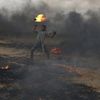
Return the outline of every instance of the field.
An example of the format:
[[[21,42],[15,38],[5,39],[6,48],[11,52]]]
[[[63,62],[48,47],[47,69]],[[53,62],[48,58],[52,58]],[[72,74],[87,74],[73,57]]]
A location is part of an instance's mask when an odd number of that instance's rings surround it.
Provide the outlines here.
[[[14,39],[9,38],[5,39],[6,38],[1,38],[0,43],[0,100],[100,100],[100,58],[95,56],[86,56],[80,55],[76,53],[66,53],[64,49],[64,52],[60,55],[51,55],[50,59],[47,59],[44,54],[36,52],[34,61],[29,59],[30,55],[30,50],[33,44],[34,43],[32,39],[24,38],[25,39],[19,38],[12,38]],[[60,47],[59,46],[59,44],[63,41],[61,40],[54,42],[55,40],[52,41],[48,41],[47,43],[49,44],[50,48],[56,46]]]

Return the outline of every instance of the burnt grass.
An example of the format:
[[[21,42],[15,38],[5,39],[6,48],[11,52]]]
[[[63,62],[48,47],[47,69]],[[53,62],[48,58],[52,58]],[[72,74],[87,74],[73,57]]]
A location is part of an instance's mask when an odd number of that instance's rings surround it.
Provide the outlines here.
[[[4,70],[0,70],[0,100],[100,100],[100,93],[96,92],[92,87],[89,87],[83,84],[77,84],[66,81],[57,78],[64,74],[66,75],[67,74],[60,69],[54,68],[54,66],[48,67],[47,65],[49,64],[45,63],[31,63],[33,62],[26,63],[24,62],[28,62],[28,59],[23,59],[20,61],[16,59],[18,58],[13,58],[6,56],[1,56],[0,59],[0,68],[5,65],[5,61],[10,67],[12,69],[8,72]],[[13,77],[13,81],[9,80]],[[1,86],[4,85],[3,87]]]
[[[7,56],[0,56],[0,100],[100,100],[100,93],[96,92],[92,87],[89,87],[83,84],[77,84],[64,80],[59,79],[57,78],[65,76],[63,77],[70,76],[69,77],[73,76],[59,68],[57,68],[50,63],[54,63],[54,61],[51,61],[48,63],[43,62],[45,61],[39,62],[37,60],[35,64],[33,63],[28,59],[19,57],[20,58],[15,57],[11,57],[6,55]],[[15,50],[22,49],[30,49],[33,45],[33,43],[25,44],[26,43],[15,42],[5,43],[0,43],[0,47],[13,48],[17,49]],[[10,70],[2,70],[1,67],[5,66],[8,65],[10,66]],[[68,58],[67,60],[69,65],[70,64],[74,63],[74,60],[78,60],[74,58],[72,63],[72,59]],[[82,66],[83,64],[86,68],[87,63],[86,65],[83,61]],[[91,62],[93,61],[90,61],[92,66],[93,65],[94,67],[94,63]],[[77,65],[77,66],[82,64],[79,64],[80,60]],[[70,50],[71,51],[72,50],[68,49],[68,54]],[[64,46],[64,43],[60,45]],[[60,60],[56,61],[59,62],[59,61]],[[66,42],[65,45],[66,47]],[[66,50],[65,47],[64,49]],[[97,67],[99,66],[98,64]],[[68,46],[67,48],[69,48]]]
[[[88,87],[82,84],[66,84],[63,88],[57,91],[50,91],[40,88],[42,89],[38,89],[34,91],[35,90],[28,91],[26,92],[24,97],[23,100],[28,100],[26,99],[30,98],[30,100],[39,100],[39,96],[42,100],[100,100],[100,94],[98,93],[97,93],[90,88],[92,87]]]

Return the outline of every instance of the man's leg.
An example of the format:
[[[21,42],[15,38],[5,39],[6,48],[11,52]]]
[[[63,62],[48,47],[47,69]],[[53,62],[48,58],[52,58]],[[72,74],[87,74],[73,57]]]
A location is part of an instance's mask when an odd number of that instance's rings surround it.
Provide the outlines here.
[[[41,43],[36,43],[34,47],[31,49],[31,53],[30,58],[33,59],[34,57],[34,53],[37,48],[39,48],[40,44]]]
[[[49,50],[47,48],[45,44],[43,46],[43,50],[49,60],[50,57]]]

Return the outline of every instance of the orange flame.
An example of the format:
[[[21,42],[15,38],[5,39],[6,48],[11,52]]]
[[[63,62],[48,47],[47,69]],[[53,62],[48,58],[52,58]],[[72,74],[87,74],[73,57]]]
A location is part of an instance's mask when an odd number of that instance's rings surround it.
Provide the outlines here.
[[[57,55],[61,54],[62,50],[61,52],[61,48],[52,48],[51,51],[51,53]]]
[[[44,14],[40,14],[36,16],[35,21],[36,22],[45,22],[47,19],[45,15]]]

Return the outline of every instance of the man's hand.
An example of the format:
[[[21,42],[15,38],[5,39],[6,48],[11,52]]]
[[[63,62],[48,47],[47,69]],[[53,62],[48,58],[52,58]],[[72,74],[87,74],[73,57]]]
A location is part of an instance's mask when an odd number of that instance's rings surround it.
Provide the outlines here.
[[[51,38],[55,37],[56,33],[56,31],[53,31],[50,36]]]

